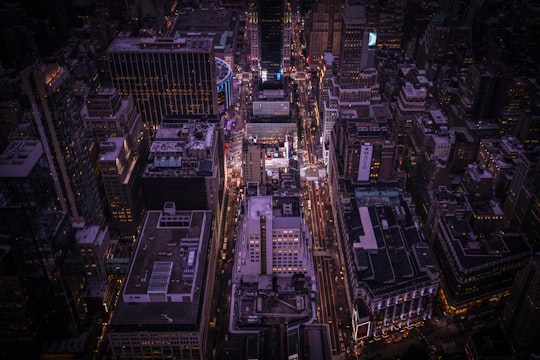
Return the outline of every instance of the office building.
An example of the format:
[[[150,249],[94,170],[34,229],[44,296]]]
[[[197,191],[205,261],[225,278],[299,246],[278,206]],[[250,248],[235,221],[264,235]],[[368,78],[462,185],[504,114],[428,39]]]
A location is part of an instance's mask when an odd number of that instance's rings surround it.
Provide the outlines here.
[[[472,207],[463,188],[450,189],[444,186],[438,186],[437,188],[428,191],[428,201],[429,205],[425,224],[425,231],[424,233],[427,241],[432,245],[434,241],[437,230],[436,222],[438,218],[443,218],[447,216],[454,216],[459,219],[465,219],[467,222],[471,217],[472,211]]]
[[[239,264],[241,275],[245,277],[264,275],[284,275],[303,274],[308,275],[312,272],[311,257],[309,250],[310,237],[306,225],[301,216],[300,200],[298,196],[253,196],[248,198],[245,219],[239,238],[245,237],[246,241],[241,241],[247,247],[240,253]]]
[[[291,51],[290,47],[291,41],[292,22],[291,5],[287,2],[283,0],[272,0],[270,1],[257,1],[251,4],[249,12],[250,52],[250,57],[249,61],[252,69],[259,72],[260,78],[263,84],[280,87],[283,79],[283,75],[289,71],[291,58]]]
[[[475,161],[479,143],[478,139],[474,138],[468,129],[464,127],[449,126],[449,135],[452,139],[451,143],[452,145],[449,159],[448,160],[448,167],[452,173],[459,173],[469,164]]]
[[[332,359],[332,345],[330,339],[330,332],[328,324],[302,324],[296,329],[291,329],[286,323],[277,324],[259,332],[256,336],[248,337],[245,342],[245,359],[273,360],[297,358],[304,359],[312,358],[321,359]],[[225,348],[222,353],[226,356],[230,349]]]
[[[374,60],[377,39],[376,30],[366,26],[366,11],[364,3],[356,0],[349,0],[344,3],[340,42],[340,49],[338,54],[339,58],[335,60],[338,64],[337,75],[324,85],[329,88],[327,107],[336,109],[340,111],[356,111],[359,117],[367,116],[369,112],[369,106],[381,102],[379,91],[378,73],[375,67]]]
[[[363,183],[386,181],[391,180],[395,178],[395,163],[397,155],[396,143],[392,139],[391,124],[385,116],[378,118],[373,117],[365,118],[342,118],[335,128],[336,136],[335,150],[337,157],[335,158],[339,163],[331,163],[332,168],[337,170],[341,178]]]
[[[355,0],[346,0],[343,12],[343,17],[340,52],[335,55],[339,55],[339,74],[338,81],[341,88],[348,89],[365,87],[365,79],[361,76],[361,72],[374,66],[374,57],[377,41],[376,30],[366,26],[366,10],[365,6],[362,2]]]
[[[76,230],[75,237],[80,252],[84,268],[84,273],[87,281],[94,280],[102,280],[107,278],[107,272],[105,266],[105,262],[106,252],[109,246],[110,238],[108,228],[95,225]]]
[[[440,296],[444,309],[449,316],[473,312],[489,303],[493,304],[508,294],[517,272],[524,266],[530,255],[530,250],[523,236],[516,229],[503,228],[488,234],[475,234],[467,219],[460,218],[454,214],[449,214],[436,220],[435,234],[432,248],[441,272],[441,283]]]
[[[316,286],[312,279],[313,271],[310,249],[311,239],[306,225],[301,214],[300,200],[298,196],[260,196],[256,186],[246,189],[247,198],[245,202],[246,210],[238,229],[238,238],[236,242],[235,259],[233,270],[233,288],[231,300],[231,309],[234,308],[231,332],[254,333],[287,322],[291,329],[315,319],[315,296]],[[257,306],[245,306],[249,303]]]
[[[128,136],[128,141],[131,146],[143,147],[142,151],[137,150],[144,157],[149,145],[149,139],[141,121],[141,117],[136,108],[132,96],[123,97],[119,96],[117,90],[113,88],[101,88],[98,92],[88,95],[85,100],[81,113],[84,125],[87,132],[91,133],[94,140],[98,144],[103,141],[105,141],[110,137],[117,137]]]
[[[121,96],[132,95],[140,113],[143,123],[149,128],[156,130],[164,117],[170,115],[218,115],[216,76],[216,67],[213,49],[213,37],[200,35],[189,35],[184,37],[164,38],[140,38],[119,36],[113,40],[107,50],[110,72],[113,85]]]
[[[392,4],[394,3],[368,3],[366,6],[366,24],[376,32],[377,43],[377,47],[383,47],[387,49],[401,49],[402,44],[404,20],[406,11],[404,3]]]
[[[220,134],[215,123],[198,119],[186,119],[171,119],[159,129],[151,146],[147,164],[142,175],[142,186],[144,203],[147,210],[156,210],[162,208],[164,202],[170,200],[175,202],[178,209],[187,210],[210,210],[215,214],[220,214],[221,195],[223,190],[223,170],[220,157]]]
[[[534,179],[537,175],[539,171],[539,165],[540,153],[537,151],[527,151],[521,150],[514,162],[514,167],[512,177],[503,204],[504,211],[507,218],[507,224],[520,227],[524,222],[524,216],[531,204],[532,197],[522,197],[521,194],[528,191],[535,193],[538,189],[538,184],[535,185]],[[525,184],[532,182],[531,186],[527,190]],[[523,200],[528,199],[528,201]]]
[[[501,327],[508,340],[520,351],[533,353],[540,351],[540,345],[537,340],[536,334],[540,333],[540,260],[539,256],[533,256],[529,262],[517,275],[510,291],[510,295],[507,300],[502,314],[500,318]]]
[[[427,90],[425,87],[421,86],[416,87],[410,82],[406,82],[402,87],[397,100],[395,108],[395,115],[397,124],[396,131],[398,138],[403,140],[406,133],[411,127],[415,116],[423,114],[426,108]]]
[[[265,157],[263,144],[254,142],[247,139],[244,139],[242,146],[242,178],[245,183],[254,182],[264,186],[266,182]]]
[[[140,176],[144,168],[145,160],[136,150],[140,142],[130,143],[128,135],[121,137],[111,137],[99,144],[99,157],[98,162],[107,201],[107,204],[110,216],[110,224],[112,228],[125,234],[132,234],[136,235],[141,223],[144,210]]]
[[[496,326],[489,326],[491,327],[486,327],[467,336],[466,344],[464,345],[465,355],[467,358],[481,360],[488,360],[486,359],[495,360],[499,359],[501,360],[513,358],[515,355],[514,350],[511,346],[500,327]]]
[[[10,359],[20,353],[27,354],[30,359],[36,357],[43,343],[71,336],[83,324],[85,315],[81,300],[83,284],[82,270],[78,265],[78,253],[73,234],[70,218],[67,213],[56,209],[58,204],[55,188],[46,155],[40,141],[28,139],[12,141],[9,146],[0,156],[0,243],[4,246],[8,246],[14,262],[8,271],[19,279],[20,284],[10,282],[5,288],[20,286],[20,292],[12,294],[8,303],[18,303],[28,320],[26,323],[12,317],[13,323],[21,325],[18,329],[10,325],[5,333],[4,341],[11,341],[24,347],[12,349],[9,343],[8,352]]]
[[[109,325],[108,338],[114,359],[132,359],[140,357],[190,359],[205,359],[207,354],[206,347],[210,318],[211,292],[215,270],[215,249],[212,236],[212,215],[210,211],[194,211],[177,210],[174,203],[166,202],[161,210],[150,210],[146,212],[144,221],[122,290],[121,295]]]
[[[20,278],[15,265],[16,261],[16,257],[10,246],[3,243],[0,247],[0,302],[3,306],[0,310],[0,346],[0,357],[4,358],[8,358],[16,356],[23,356],[26,358],[31,358],[37,356],[37,350],[31,350],[39,344],[34,343],[35,333],[31,320],[26,313],[26,305],[25,290],[23,282]]]
[[[334,55],[339,55],[340,47],[343,6],[340,1],[327,0],[325,1],[319,1],[315,6],[311,21],[311,26],[309,34],[308,49],[308,54],[311,62],[322,62],[323,58],[325,52],[329,52]]]
[[[513,137],[509,137],[505,136],[500,138],[484,138],[479,141],[478,149],[476,157],[476,162],[493,175],[493,185],[495,194],[501,201],[507,196],[507,192],[515,165],[513,159],[518,157],[523,148],[519,141]]]
[[[219,109],[219,113],[222,114],[233,104],[233,84],[232,80],[233,76],[233,71],[230,65],[224,60],[216,57],[215,59],[216,63],[216,82],[217,100]]]
[[[81,113],[83,102],[74,92],[74,79],[70,77],[67,69],[56,64],[42,64],[29,67],[22,71],[21,75],[24,93],[28,97],[32,110],[33,121],[47,159],[54,182],[61,211],[68,211],[73,221],[83,221],[89,224],[94,224],[98,225],[103,223],[103,212],[96,179],[91,161],[91,156],[95,146],[91,138],[84,131]]]

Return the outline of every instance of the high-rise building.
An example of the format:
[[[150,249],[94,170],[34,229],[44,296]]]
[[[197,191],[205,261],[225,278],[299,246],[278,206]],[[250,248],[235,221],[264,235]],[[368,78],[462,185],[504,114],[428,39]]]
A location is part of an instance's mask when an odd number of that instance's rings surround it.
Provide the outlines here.
[[[134,146],[137,142],[139,147],[149,146],[149,140],[141,122],[141,117],[134,104],[132,96],[123,97],[119,96],[115,88],[101,88],[98,92],[87,96],[85,103],[81,111],[84,127],[87,132],[91,133],[95,142],[99,143],[106,140],[110,137],[121,137],[127,134],[130,145]],[[148,150],[143,148],[141,155],[145,156],[144,151]]]
[[[365,4],[357,0],[346,0],[343,11],[343,15],[340,51],[339,54],[339,75],[338,80],[341,88],[356,88],[365,87],[365,80],[361,74],[366,69],[374,66],[374,57],[377,41],[377,34],[375,30],[366,26],[366,11]]]
[[[124,233],[136,234],[141,224],[144,209],[140,179],[144,164],[145,158],[139,156],[135,150],[133,145],[128,140],[128,136],[122,137],[111,137],[99,144],[99,167],[106,195],[108,208],[110,213],[111,222],[111,226],[115,229]]]
[[[292,20],[291,5],[286,0],[274,0],[264,1],[260,0],[251,4],[249,24],[251,53],[250,58],[250,64],[254,70],[258,70],[263,84],[279,85],[282,81],[284,72],[288,72],[290,67],[291,49],[291,42]]]
[[[107,273],[105,263],[106,252],[109,246],[110,237],[108,228],[95,225],[78,230],[75,235],[76,241],[81,255],[81,259],[83,263],[85,276],[87,281],[95,280],[100,283],[100,281],[107,278]]]
[[[530,250],[523,236],[517,229],[503,228],[490,234],[476,235],[465,217],[461,218],[456,214],[448,214],[435,220],[434,239],[432,249],[441,271],[441,281],[440,298],[446,313],[450,316],[472,312],[489,304],[494,304],[507,295],[514,280],[516,274],[526,263],[530,255]]]
[[[540,351],[540,345],[537,340],[536,334],[540,333],[540,258],[535,255],[530,261],[517,275],[512,287],[501,317],[501,326],[507,337],[520,351],[533,353]]]
[[[146,212],[144,221],[122,290],[121,295],[109,325],[108,338],[114,359],[132,359],[140,357],[150,357],[164,359],[200,360],[207,357],[206,347],[210,318],[211,292],[215,270],[215,250],[212,227],[212,212],[196,210],[192,211],[177,210],[174,203],[168,202],[163,205],[163,210],[151,210]]]
[[[336,132],[337,146],[335,150],[342,162],[336,167],[342,170],[342,174],[343,178],[357,182],[371,182],[386,181],[394,179],[395,171],[395,164],[397,153],[397,148],[395,143],[392,139],[392,134],[390,129],[390,125],[384,117],[380,123],[373,118],[344,118],[336,127]]]
[[[427,89],[421,86],[415,87],[411,82],[407,82],[402,86],[395,108],[395,114],[397,125],[395,129],[399,139],[404,137],[405,133],[410,129],[415,116],[423,114],[426,105],[427,93]]]
[[[24,286],[15,265],[17,261],[13,251],[10,246],[3,243],[0,247],[0,302],[3,306],[0,310],[0,346],[0,357],[4,358],[8,358],[16,356],[23,356],[26,358],[34,358],[38,355],[35,349],[37,344],[33,342],[35,337],[35,330],[32,325],[32,319],[27,316],[26,297]]]
[[[321,61],[325,52],[329,52],[335,56],[339,55],[340,49],[341,30],[342,22],[342,14],[343,6],[340,1],[329,0],[319,1],[315,6],[311,21],[311,27],[309,35],[308,48],[308,53],[310,60],[316,62]]]
[[[220,133],[215,123],[194,119],[187,118],[185,119],[167,119],[167,124],[163,124],[158,131],[150,149],[148,161],[142,176],[142,183],[144,203],[147,210],[156,210],[162,208],[164,201],[174,201],[178,209],[211,210],[215,214],[219,213],[223,188],[223,169],[220,165]]]
[[[509,185],[503,204],[503,208],[505,212],[507,223],[513,226],[521,227],[525,219],[524,215],[528,212],[529,207],[532,206],[532,197],[522,197],[521,194],[525,192],[530,192],[537,193],[538,189],[538,184],[530,186],[524,186],[529,182],[534,182],[533,178],[537,176],[538,172],[540,155],[536,152],[527,152],[522,150],[514,161],[515,165],[512,178]],[[529,201],[524,201],[526,199]]]
[[[132,95],[140,113],[143,123],[148,127],[157,129],[163,118],[169,115],[218,115],[218,103],[216,81],[216,66],[213,50],[213,37],[198,35],[189,35],[184,37],[170,38],[149,38],[119,37],[115,38],[107,50],[110,72],[113,85],[121,96]]]
[[[311,238],[302,214],[299,195],[285,195],[261,196],[256,184],[250,183],[245,189],[246,198],[244,205],[246,210],[238,228],[238,239],[236,243],[235,275],[233,277],[233,294],[230,307],[235,309],[233,316],[231,331],[257,333],[261,330],[274,326],[278,327],[285,322],[292,328],[304,323],[310,323],[315,320],[314,307],[315,292],[314,273],[311,254]],[[297,304],[296,306],[276,307],[274,301],[267,296],[269,295],[283,304]],[[247,307],[241,304],[252,303],[257,306]],[[277,333],[270,331],[269,335],[276,337]]]
[[[372,2],[367,4],[366,11],[367,26],[373,28],[376,33],[376,41],[378,47],[384,47],[390,49],[400,49],[402,44],[405,7],[405,2],[402,1],[397,3],[381,2]]]
[[[114,88],[101,88],[98,92],[87,96],[86,100],[81,113],[86,131],[92,136],[97,148],[94,158],[98,172],[97,177],[102,188],[103,196],[106,200],[105,205],[109,209],[108,213],[112,221],[111,226],[114,230],[125,231],[135,234],[142,218],[142,202],[139,178],[148,154],[149,144],[149,138],[147,130],[143,126],[140,116],[135,106],[131,96],[124,98],[120,97]],[[119,139],[123,139],[121,147],[115,146]]]
[[[242,264],[240,271],[243,277],[263,275],[282,275],[304,274],[308,275],[313,272],[309,250],[310,238],[305,224],[302,220],[300,204],[298,196],[251,196],[247,201],[245,220],[240,237],[245,236],[246,249],[240,252],[238,262]]]
[[[3,277],[2,291],[13,291],[11,295],[3,294],[3,309],[13,305],[11,314],[3,313],[11,317],[9,326],[3,327],[0,355],[8,354],[7,358],[15,357],[22,352],[26,358],[37,358],[42,342],[65,338],[76,332],[83,322],[84,313],[82,308],[81,291],[83,284],[81,269],[76,258],[77,251],[73,237],[70,219],[67,212],[58,210],[58,200],[48,161],[40,141],[29,139],[12,141],[10,145],[0,156],[0,245],[8,247],[13,261],[2,275],[16,276],[18,280]],[[27,322],[16,317],[18,311],[24,312]],[[68,262],[73,266],[66,266]],[[5,263],[3,258],[0,262]]]
[[[21,73],[24,93],[28,98],[32,111],[33,121],[43,147],[54,181],[60,208],[64,211],[68,211],[74,221],[84,221],[89,224],[101,224],[103,220],[103,213],[96,179],[91,162],[91,156],[94,144],[91,138],[85,134],[81,113],[83,102],[74,92],[74,80],[70,76],[67,69],[57,64],[41,64],[26,68]]]
[[[363,4],[358,1],[353,0],[345,1],[345,6],[343,12],[343,19],[341,41],[339,56],[339,74],[338,81],[341,88],[354,88],[358,87],[359,79],[359,74],[362,69],[361,64],[362,51],[364,44],[362,43],[365,23],[365,8]]]

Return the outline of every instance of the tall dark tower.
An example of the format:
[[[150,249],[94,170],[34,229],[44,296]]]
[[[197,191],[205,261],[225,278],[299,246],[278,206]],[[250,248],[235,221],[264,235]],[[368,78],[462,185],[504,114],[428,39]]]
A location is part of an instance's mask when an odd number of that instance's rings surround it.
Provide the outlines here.
[[[540,330],[540,257],[534,256],[531,260],[516,277],[504,310],[500,320],[503,329],[511,342],[521,351],[525,351],[536,352],[540,351],[540,346],[536,337]]]
[[[317,3],[314,7],[311,28],[309,35],[308,53],[312,61],[321,61],[325,51],[330,51],[333,55],[338,55],[340,50],[341,29],[342,23],[341,19],[342,15],[342,1],[328,0],[324,0]]]
[[[261,76],[263,83],[270,82],[277,82],[281,80],[283,70],[282,55],[282,45],[283,41],[282,22],[284,12],[283,9],[283,0],[271,0],[269,1],[259,2],[258,8],[260,49],[260,66]]]
[[[89,136],[85,135],[81,113],[83,99],[76,96],[74,89],[74,80],[70,75],[67,68],[54,64],[44,64],[28,67],[21,72],[23,90],[28,98],[31,107],[35,125],[50,167],[58,197],[61,211],[69,211],[72,221],[83,221],[89,224],[103,224],[103,213],[96,179],[93,172],[90,155],[93,151],[94,145]]]
[[[6,150],[0,154],[0,290],[0,358],[39,358],[38,352],[43,342],[60,339],[73,334],[81,327],[84,318],[81,298],[82,276],[76,255],[68,213],[57,209],[57,194],[44,148],[38,139],[13,140]]]
[[[250,58],[250,63],[253,70],[258,70],[263,85],[272,86],[280,86],[282,81],[282,76],[290,69],[292,18],[290,4],[283,0],[270,0],[251,3],[250,10],[249,26],[251,47]]]

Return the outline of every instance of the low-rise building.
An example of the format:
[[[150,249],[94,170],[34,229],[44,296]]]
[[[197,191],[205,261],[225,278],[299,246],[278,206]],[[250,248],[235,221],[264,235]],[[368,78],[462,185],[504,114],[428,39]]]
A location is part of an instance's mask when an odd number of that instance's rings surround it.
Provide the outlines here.
[[[147,211],[139,238],[120,297],[109,326],[108,337],[113,355],[115,359],[132,359],[141,357],[191,359],[203,359],[206,355],[205,348],[211,301],[212,282],[208,280],[215,267],[215,250],[211,245],[211,236],[212,212],[197,210],[192,211],[178,210],[173,202],[167,202],[162,210]]]
[[[414,212],[410,210],[411,204],[400,191],[395,189],[356,189],[355,194],[348,199],[349,203],[344,209],[344,236],[342,245],[349,286],[350,301],[353,305],[352,315],[353,337],[357,341],[365,338],[378,339],[401,334],[411,328],[422,325],[432,314],[432,303],[437,293],[439,281],[439,275],[432,259],[428,244],[424,239]]]

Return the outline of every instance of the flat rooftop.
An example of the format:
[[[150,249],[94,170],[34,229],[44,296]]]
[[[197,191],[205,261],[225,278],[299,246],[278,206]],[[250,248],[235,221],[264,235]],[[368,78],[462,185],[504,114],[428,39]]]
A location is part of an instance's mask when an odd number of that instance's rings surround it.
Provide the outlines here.
[[[100,143],[100,148],[99,161],[112,161],[116,160],[119,156],[120,152],[122,149],[124,141],[124,137],[110,137],[105,141]]]
[[[277,277],[273,279],[271,275],[262,275],[257,277],[245,278],[241,283],[234,285],[235,290],[233,300],[235,309],[235,317],[234,328],[240,332],[244,331],[248,332],[287,322],[290,327],[312,322],[316,316],[315,309],[314,294],[312,294],[312,278],[302,275]]]
[[[0,177],[7,178],[26,177],[37,163],[44,153],[40,140],[16,140],[11,142],[0,156]]]
[[[456,260],[463,269],[471,270],[475,268],[488,265],[506,258],[511,259],[517,256],[523,256],[530,253],[530,249],[525,240],[520,233],[508,229],[508,231],[501,229],[501,234],[492,234],[486,238],[478,239],[474,234],[469,224],[464,220],[459,219],[454,216],[445,216],[443,219],[445,230],[449,237],[449,244],[452,248],[456,256]]]
[[[438,275],[427,246],[405,203],[396,204],[383,196],[378,204],[369,194],[362,194],[365,196],[350,201],[353,208],[348,218],[348,224],[353,257],[356,271],[356,280],[366,285],[375,296],[384,296],[400,290],[405,287],[416,286],[432,282]],[[358,202],[363,206],[358,206]],[[391,195],[390,191],[387,195]]]
[[[213,47],[213,38],[209,36],[194,35],[193,36],[162,38],[133,37],[117,36],[111,43],[107,49],[107,53],[116,52],[140,52],[153,53],[157,52],[166,53],[175,52],[179,53],[200,52],[210,52]]]
[[[197,329],[206,281],[207,256],[212,216],[210,211],[177,211],[172,203],[167,203],[164,211],[147,211],[143,225],[127,275],[119,304],[116,309],[111,323],[112,327],[132,326],[137,324],[179,326]]]

